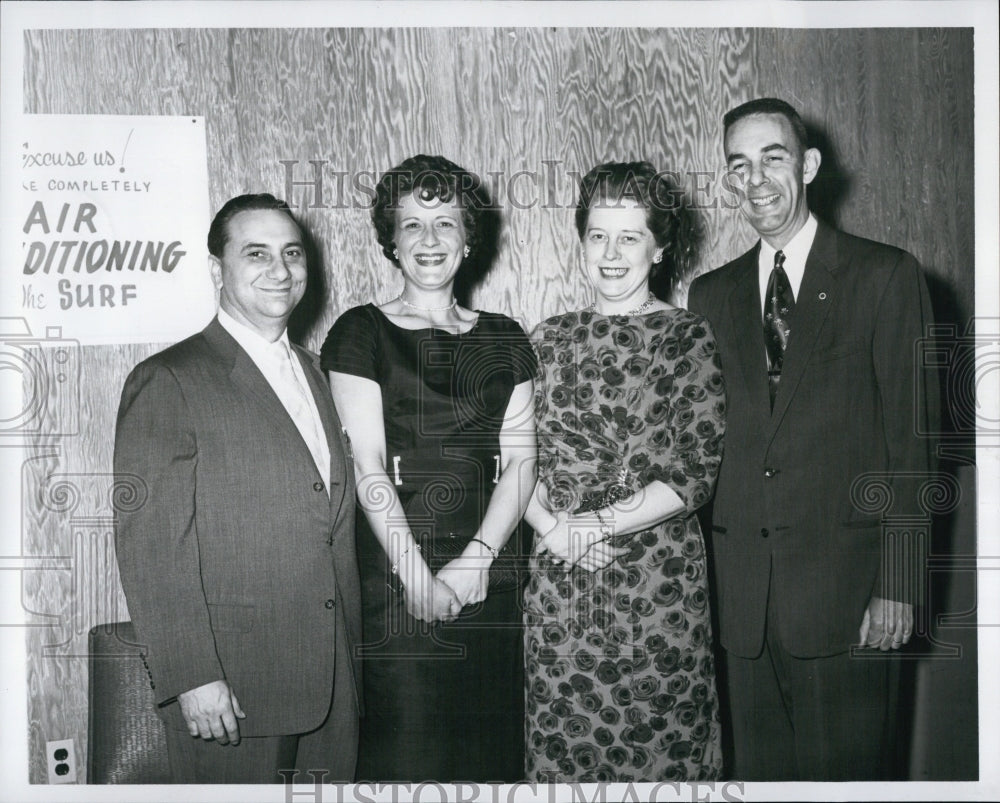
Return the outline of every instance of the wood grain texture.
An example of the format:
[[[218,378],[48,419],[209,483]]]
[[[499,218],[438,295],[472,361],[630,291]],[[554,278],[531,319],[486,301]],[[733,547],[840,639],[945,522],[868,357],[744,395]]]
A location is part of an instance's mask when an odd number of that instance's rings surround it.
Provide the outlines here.
[[[318,247],[319,279],[311,289],[317,307],[302,336],[306,345],[317,349],[334,319],[350,306],[392,298],[401,287],[398,274],[379,252],[366,209],[377,174],[415,153],[439,153],[480,174],[495,191],[505,216],[501,247],[491,270],[473,294],[473,306],[508,313],[529,328],[548,315],[587,304],[591,294],[578,268],[578,245],[572,222],[577,177],[602,160],[646,158],[662,169],[678,171],[691,195],[702,181],[704,239],[695,269],[701,273],[745,251],[754,238],[735,210],[720,208],[721,115],[739,102],[766,93],[790,99],[824,135],[830,173],[820,201],[844,229],[909,248],[948,292],[953,319],[970,316],[973,304],[972,33],[960,30],[572,29],[532,28],[388,29],[37,30],[25,34],[24,110],[35,113],[189,115],[205,116],[211,208],[242,192],[271,191],[295,204]],[[23,554],[64,556],[63,567],[25,573],[23,600],[39,627],[27,629],[31,782],[45,783],[44,741],[76,738],[80,768],[86,765],[86,661],[86,629],[126,613],[108,543],[110,524],[101,502],[110,469],[114,419],[121,386],[130,368],[158,346],[82,348],[80,353],[79,434],[54,441],[24,465]],[[80,490],[74,509],[42,502],[60,476]],[[315,205],[315,187],[302,184],[313,177],[311,161],[319,162],[322,201]]]
[[[905,248],[916,256],[930,279],[938,319],[965,325],[974,312],[973,258],[974,248],[973,50],[971,29],[792,31],[760,31],[757,38],[761,65],[752,94],[777,94],[796,104],[808,124],[819,136],[825,164],[817,191],[808,193],[812,204],[833,223],[850,232]]]
[[[24,572],[22,602],[29,625],[26,631],[28,657],[30,782],[45,783],[44,742],[56,739],[75,738],[79,774],[84,778],[87,756],[87,632],[93,625],[129,618],[114,559],[111,480],[114,425],[119,393],[127,374],[137,362],[159,349],[156,345],[73,348],[68,366],[57,361],[54,349],[35,349],[39,369],[27,380],[47,393],[39,429],[46,433],[67,433],[62,437],[42,437],[32,456],[24,463],[21,479],[23,519],[20,554],[43,558],[41,569]],[[67,374],[67,382],[58,384],[60,398],[54,398],[55,376]]]

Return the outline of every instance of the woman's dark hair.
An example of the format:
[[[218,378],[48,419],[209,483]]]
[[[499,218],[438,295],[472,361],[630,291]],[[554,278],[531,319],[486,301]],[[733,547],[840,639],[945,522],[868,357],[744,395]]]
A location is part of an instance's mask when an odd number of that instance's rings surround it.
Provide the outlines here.
[[[662,261],[652,264],[650,275],[651,287],[659,297],[667,298],[675,284],[688,276],[694,267],[700,235],[698,221],[686,200],[675,173],[657,171],[648,161],[610,162],[596,166],[584,176],[580,184],[580,194],[575,213],[576,227],[581,241],[586,232],[590,210],[599,205],[614,207],[620,205],[623,199],[630,199],[646,210],[646,223],[658,247],[664,248]]]
[[[480,231],[484,216],[493,207],[479,177],[443,157],[420,154],[409,158],[383,174],[376,185],[371,217],[379,244],[386,258],[398,267],[398,259],[394,256],[395,240],[396,212],[403,197],[413,193],[422,201],[436,200],[447,203],[454,200],[460,209],[470,258],[474,257],[480,242]]]

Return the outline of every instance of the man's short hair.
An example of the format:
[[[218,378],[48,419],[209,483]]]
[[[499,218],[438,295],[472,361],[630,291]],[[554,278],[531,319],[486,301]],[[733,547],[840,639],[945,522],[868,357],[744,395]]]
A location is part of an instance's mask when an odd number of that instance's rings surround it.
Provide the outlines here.
[[[808,148],[808,140],[806,127],[801,117],[795,108],[785,101],[777,98],[763,97],[746,102],[732,109],[725,114],[723,119],[724,127],[724,138],[728,133],[730,127],[740,120],[753,115],[770,114],[777,114],[786,118],[790,124],[803,152]]]
[[[207,239],[208,250],[211,255],[221,259],[229,238],[228,223],[239,212],[261,210],[274,210],[286,213],[296,226],[301,229],[286,202],[268,193],[260,194],[246,194],[234,197],[225,203],[217,213],[211,224]]]

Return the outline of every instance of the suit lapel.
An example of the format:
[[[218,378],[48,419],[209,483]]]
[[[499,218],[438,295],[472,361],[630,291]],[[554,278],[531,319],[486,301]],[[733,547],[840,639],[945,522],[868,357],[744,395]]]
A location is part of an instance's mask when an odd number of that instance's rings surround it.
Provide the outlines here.
[[[739,356],[738,360],[754,415],[761,418],[760,427],[766,427],[766,420],[770,412],[766,356],[763,331],[758,273],[758,257],[760,245],[758,241],[758,245],[745,254],[742,258],[728,302],[732,314],[734,330],[737,338],[736,348]]]
[[[346,475],[345,451],[340,429],[339,422],[336,417],[331,394],[318,367],[314,363],[312,357],[296,346],[292,348],[298,358],[312,393],[320,416],[330,455],[330,500],[334,511],[339,510],[347,484],[344,480]]]
[[[770,432],[773,436],[793,396],[807,366],[819,333],[836,300],[839,288],[837,243],[835,231],[820,222],[807,259],[800,291],[791,317],[789,343],[785,353],[781,377],[770,422]]]
[[[231,364],[230,378],[259,404],[269,418],[279,427],[284,428],[287,432],[289,428],[298,436],[298,431],[284,407],[255,363],[218,321],[217,317],[205,331],[206,340]]]
[[[205,337],[221,356],[231,363],[230,379],[257,402],[275,426],[285,442],[300,444],[303,455],[303,465],[311,471],[316,471],[311,453],[297,426],[256,364],[219,322],[217,318],[204,330]],[[318,371],[297,347],[293,346],[308,381],[319,411],[331,456],[330,487],[330,500],[337,503],[333,510],[338,509],[344,494],[344,476],[343,449],[331,409],[332,401],[329,391],[317,376]]]

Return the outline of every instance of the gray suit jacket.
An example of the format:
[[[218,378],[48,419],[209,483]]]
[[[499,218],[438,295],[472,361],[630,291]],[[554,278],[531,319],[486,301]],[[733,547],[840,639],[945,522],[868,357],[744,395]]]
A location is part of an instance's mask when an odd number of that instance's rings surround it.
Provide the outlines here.
[[[928,441],[917,434],[931,426],[920,418],[938,407],[936,379],[916,362],[917,344],[931,319],[930,299],[916,260],[902,250],[839,232],[820,222],[791,320],[791,335],[773,413],[770,409],[757,263],[758,245],[732,262],[693,281],[688,306],[709,319],[715,333],[727,387],[727,434],[714,505],[712,541],[716,572],[721,641],[728,650],[751,659],[762,651],[767,605],[775,605],[782,642],[797,657],[814,657],[846,651],[856,639],[866,606],[872,594],[906,601],[913,592],[917,568],[884,545],[880,519],[860,505],[854,482],[869,471],[881,474],[889,495],[902,506],[915,504],[914,483],[924,482],[930,465]]]
[[[335,683],[353,685],[357,701],[360,671],[352,655],[361,638],[359,588],[354,541],[355,486],[348,445],[315,355],[295,347],[320,412],[331,455],[329,496],[299,431],[255,364],[216,319],[202,332],[138,364],[125,383],[118,415],[114,467],[118,481],[136,484],[135,498],[118,504],[117,557],[130,614],[146,649],[151,681],[168,726],[184,729],[175,697],[182,692],[224,677],[230,684],[248,717],[239,724],[242,736],[268,736],[307,732],[322,724],[329,709]],[[357,718],[358,709],[331,715]]]

